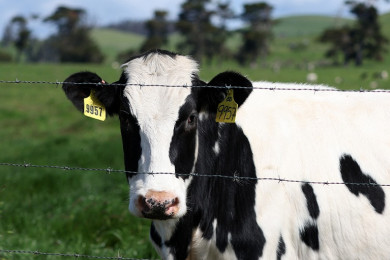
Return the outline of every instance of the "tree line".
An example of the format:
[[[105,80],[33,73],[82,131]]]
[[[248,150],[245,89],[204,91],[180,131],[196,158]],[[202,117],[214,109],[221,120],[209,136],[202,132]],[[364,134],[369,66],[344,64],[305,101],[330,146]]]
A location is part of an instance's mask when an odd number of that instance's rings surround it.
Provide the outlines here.
[[[1,45],[6,46],[10,44],[14,45],[17,51],[17,61],[19,61],[23,53],[26,57],[26,60],[30,62],[48,61],[49,62],[90,62],[99,63],[104,60],[104,56],[96,44],[90,36],[90,30],[93,28],[86,23],[86,11],[82,9],[64,7],[60,6],[50,16],[43,18],[43,22],[52,24],[56,26],[57,32],[41,42],[31,36],[31,31],[28,27],[28,19],[22,16],[13,17],[5,29]],[[36,15],[29,19],[37,19]]]
[[[143,24],[147,36],[139,50],[130,50],[119,55],[119,58],[123,57],[127,58],[133,53],[143,52],[150,49],[162,48],[168,43],[169,35],[174,31],[180,34],[182,39],[176,46],[177,51],[181,53],[191,55],[200,61],[235,59],[241,64],[255,64],[259,58],[266,58],[270,51],[270,45],[274,36],[272,32],[276,22],[272,17],[273,6],[266,2],[257,2],[243,5],[243,13],[237,14],[231,9],[229,1],[201,0],[186,0],[181,6],[180,12],[176,21],[169,21],[167,17],[169,13],[165,10],[156,10],[153,17]],[[2,41],[3,46],[13,44],[17,51],[16,60],[20,61],[23,53],[27,61],[76,62],[94,62],[99,63],[104,60],[104,56],[89,34],[93,26],[88,25],[86,10],[60,6],[49,16],[44,18],[42,22],[54,24],[58,31],[42,42],[34,39],[28,25],[29,19],[37,19],[37,15],[28,19],[22,16],[17,16],[11,19],[5,29]],[[337,63],[347,64],[352,61],[358,66],[362,64],[363,59],[369,59],[382,60],[389,40],[382,34],[379,22],[377,9],[368,0],[364,2],[358,1],[345,1],[351,12],[356,18],[355,23],[338,28],[331,28],[324,31],[317,40],[327,43],[330,47],[324,55]],[[228,29],[228,23],[232,20],[241,20],[246,25],[235,32],[241,35],[242,45],[234,52],[226,46],[227,39],[234,33]]]

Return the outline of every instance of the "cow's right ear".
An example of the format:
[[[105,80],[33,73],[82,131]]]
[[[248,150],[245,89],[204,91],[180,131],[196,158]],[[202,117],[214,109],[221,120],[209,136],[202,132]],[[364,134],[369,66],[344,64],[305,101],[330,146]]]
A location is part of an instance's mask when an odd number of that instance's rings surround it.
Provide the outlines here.
[[[81,72],[70,75],[64,82],[62,87],[67,97],[74,105],[79,111],[83,112],[84,108],[84,98],[90,96],[91,91],[94,90],[95,95],[98,100],[106,107],[107,114],[111,116],[119,113],[119,93],[120,87],[116,85],[111,85],[106,82],[100,77],[96,74],[91,72]]]

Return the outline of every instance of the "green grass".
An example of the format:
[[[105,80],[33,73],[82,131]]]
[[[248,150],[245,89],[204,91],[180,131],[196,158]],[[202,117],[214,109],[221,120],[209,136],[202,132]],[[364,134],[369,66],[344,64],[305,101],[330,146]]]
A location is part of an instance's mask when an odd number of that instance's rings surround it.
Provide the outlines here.
[[[0,166],[0,249],[14,249],[37,250],[45,252],[62,252],[108,256],[123,256],[141,258],[157,258],[148,240],[149,222],[132,217],[128,211],[128,184],[123,174],[111,174],[88,172],[68,172],[52,169],[19,168]],[[0,141],[0,162],[7,162],[106,168],[123,169],[123,158],[118,120],[110,118],[102,122],[83,117],[66,99],[61,89],[51,85],[2,85],[0,87],[1,96],[0,109]],[[62,80],[71,73],[85,67],[78,65],[28,65],[0,64],[1,79],[11,80],[15,78],[37,80]],[[118,77],[118,73],[109,68],[91,65],[87,66],[112,79]],[[32,256],[0,254],[0,259],[31,259]],[[58,259],[58,257],[37,257],[33,259]]]

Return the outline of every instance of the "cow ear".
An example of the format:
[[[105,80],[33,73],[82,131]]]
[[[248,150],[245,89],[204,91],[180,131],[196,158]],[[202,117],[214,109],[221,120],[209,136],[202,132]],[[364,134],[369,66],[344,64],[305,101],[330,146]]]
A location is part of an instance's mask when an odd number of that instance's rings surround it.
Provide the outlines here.
[[[239,73],[230,71],[226,71],[217,75],[207,84],[207,88],[200,88],[198,91],[198,99],[200,103],[199,105],[201,110],[210,110],[208,111],[216,113],[218,104],[224,100],[227,94],[227,88],[217,88],[220,87],[231,87],[234,91],[233,95],[235,100],[239,107],[243,104],[252,91],[253,89],[252,83],[245,77]]]
[[[112,115],[119,113],[119,86],[115,85],[111,85],[106,82],[96,74],[91,72],[81,72],[70,75],[64,82],[62,87],[67,97],[74,105],[79,111],[83,112],[84,108],[84,98],[90,96],[91,90],[94,90],[95,95],[98,100],[106,107],[107,114]],[[76,84],[81,83],[83,84]]]

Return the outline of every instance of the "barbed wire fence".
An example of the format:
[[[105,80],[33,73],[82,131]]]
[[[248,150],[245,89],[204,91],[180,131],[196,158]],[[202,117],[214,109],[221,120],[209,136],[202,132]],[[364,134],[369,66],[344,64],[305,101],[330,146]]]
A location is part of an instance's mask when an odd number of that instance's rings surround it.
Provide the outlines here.
[[[67,171],[65,172],[74,171],[82,171],[86,173],[96,173],[107,174],[118,173],[127,174],[158,175],[172,175],[184,177],[214,178],[221,179],[226,179],[234,181],[232,182],[249,181],[247,180],[256,181],[271,181],[281,183],[299,183],[303,184],[324,185],[345,185],[368,186],[375,186],[390,187],[390,184],[382,184],[366,182],[345,182],[323,181],[298,180],[281,178],[263,177],[253,177],[241,176],[236,172],[233,176],[229,175],[221,174],[210,174],[188,173],[159,172],[143,172],[129,171],[110,168],[88,168],[68,166],[48,165],[37,165],[29,163],[12,163],[0,162],[0,166],[16,167],[23,168],[46,168]]]
[[[21,163],[9,162],[0,162],[0,167],[15,167],[28,169],[37,168],[47,168],[65,172],[81,172],[85,173],[112,174],[119,173],[159,175],[173,175],[187,177],[228,179],[234,182],[249,181],[268,181],[282,183],[297,183],[319,185],[352,185],[372,187],[377,186],[386,187],[390,187],[390,184],[382,183],[383,184],[365,182],[357,183],[327,181],[321,181],[299,180],[281,178],[257,177],[252,177],[240,176],[236,172],[233,176],[222,174],[210,174],[188,173],[154,172],[136,172],[109,168],[87,168],[71,166],[45,165],[39,165],[25,162]],[[323,87],[311,85],[302,85],[302,87],[262,87],[254,86],[254,88],[238,86],[197,86],[175,85],[167,85],[155,84],[151,85],[135,84],[113,84],[91,83],[75,83],[71,82],[72,85],[95,85],[100,87],[107,86],[117,86],[158,87],[185,88],[189,87],[204,88],[233,88],[276,91],[300,91],[325,92],[376,93],[383,93],[390,94],[390,90],[367,90],[363,89],[355,90],[343,90],[332,88]],[[118,256],[114,257],[98,256],[74,253],[59,253],[24,250],[12,250],[0,248],[0,253],[12,255],[22,255],[47,256],[79,258],[94,259],[143,260],[151,260],[149,259],[141,259]],[[0,85],[44,85],[58,87],[67,82],[57,81],[29,81],[16,79],[12,81],[8,80],[0,80]]]
[[[246,89],[262,90],[279,91],[302,91],[321,92],[325,92],[364,93],[389,93],[390,95],[390,90],[382,89],[373,90],[369,90],[362,88],[357,90],[355,89],[345,90],[323,86],[319,85],[301,84],[301,87],[286,87],[288,86],[280,87],[273,86],[271,87],[265,87],[255,86],[251,87],[237,86],[211,86],[201,85],[197,86],[179,85],[150,84],[142,84],[118,83],[104,84],[100,82],[98,83],[93,82],[93,83],[84,82],[76,83],[78,82],[48,81],[33,81],[19,80],[17,79],[12,81],[8,80],[0,80],[0,84],[25,85],[46,85],[50,86],[59,87],[63,84],[66,83],[73,85],[95,85],[100,87],[119,86],[125,87],[126,86],[149,87],[157,87],[180,88],[185,88],[189,87],[194,88],[210,88],[225,89],[229,88]]]
[[[98,259],[125,260],[153,260],[151,259],[145,259],[131,258],[118,256],[116,257],[112,257],[98,256],[81,254],[73,253],[54,253],[37,251],[21,250],[8,250],[0,249],[0,253],[3,253],[15,255],[22,255],[22,254],[38,256],[49,256],[66,257],[79,258],[94,259]]]

